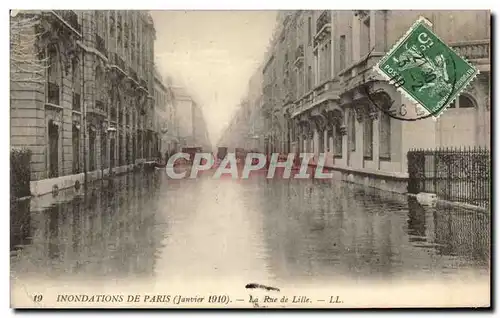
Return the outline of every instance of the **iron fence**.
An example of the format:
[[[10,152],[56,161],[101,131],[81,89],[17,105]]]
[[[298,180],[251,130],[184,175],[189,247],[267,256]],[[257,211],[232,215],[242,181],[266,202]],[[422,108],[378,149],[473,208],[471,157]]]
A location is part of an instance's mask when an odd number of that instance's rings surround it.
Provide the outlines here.
[[[408,171],[409,175],[408,192],[415,194],[421,192],[434,193],[440,198],[445,200],[470,204],[487,208],[490,208],[491,179],[490,175],[491,169],[491,157],[489,149],[479,148],[458,149],[456,148],[443,148],[433,150],[413,149],[408,152]]]

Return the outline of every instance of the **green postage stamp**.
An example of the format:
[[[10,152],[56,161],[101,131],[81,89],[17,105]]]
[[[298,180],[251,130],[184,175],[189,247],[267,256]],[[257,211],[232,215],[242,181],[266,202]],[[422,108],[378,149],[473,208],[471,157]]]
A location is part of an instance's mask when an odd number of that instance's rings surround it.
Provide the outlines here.
[[[401,93],[425,110],[420,114],[429,113],[435,118],[439,117],[449,104],[454,101],[467,86],[480,72],[440,39],[431,31],[432,23],[421,16],[408,31],[378,63],[375,68],[384,78],[395,85]]]

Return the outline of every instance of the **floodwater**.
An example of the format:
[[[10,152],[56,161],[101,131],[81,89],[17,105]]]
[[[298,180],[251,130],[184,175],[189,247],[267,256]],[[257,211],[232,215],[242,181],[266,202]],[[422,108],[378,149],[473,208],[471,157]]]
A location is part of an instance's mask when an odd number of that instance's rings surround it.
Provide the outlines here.
[[[490,214],[457,209],[424,208],[412,199],[342,182],[338,180],[322,180],[266,179],[262,176],[255,176],[247,180],[214,179],[207,175],[194,179],[171,180],[162,170],[119,176],[110,181],[97,181],[88,192],[77,196],[72,200],[42,209],[34,209],[28,200],[11,207],[11,277],[13,282],[32,280],[64,284],[101,284],[140,281],[165,286],[183,283],[209,282],[214,285],[224,282],[248,283],[253,282],[281,287],[304,284],[333,284],[340,281],[355,283],[377,281],[388,282],[401,280],[419,282],[427,280],[454,281],[458,279],[489,279],[490,257]]]

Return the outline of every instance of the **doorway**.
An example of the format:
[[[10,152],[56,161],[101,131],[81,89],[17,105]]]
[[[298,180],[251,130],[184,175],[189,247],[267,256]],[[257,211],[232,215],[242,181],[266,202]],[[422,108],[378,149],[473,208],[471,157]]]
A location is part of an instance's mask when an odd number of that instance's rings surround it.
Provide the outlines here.
[[[59,126],[54,120],[50,120],[48,129],[49,141],[49,178],[58,177],[59,173],[58,169],[59,149]]]

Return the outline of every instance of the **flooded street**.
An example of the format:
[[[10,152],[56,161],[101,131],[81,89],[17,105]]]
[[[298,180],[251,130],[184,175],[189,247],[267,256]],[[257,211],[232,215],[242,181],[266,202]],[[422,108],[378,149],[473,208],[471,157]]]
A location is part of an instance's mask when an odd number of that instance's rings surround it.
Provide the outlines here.
[[[475,279],[489,280],[489,214],[455,209],[425,209],[413,200],[334,180],[267,180],[262,176],[246,180],[212,179],[209,175],[195,179],[170,180],[163,171],[117,176],[113,181],[98,181],[88,193],[49,208],[29,211],[29,201],[21,202],[11,210],[11,269],[12,285],[23,284],[27,281],[50,281],[52,285],[76,284],[98,286],[139,282],[156,286],[209,284],[220,286],[224,281],[241,287],[250,282],[284,287],[305,284],[333,284],[337,282],[405,281]]]

